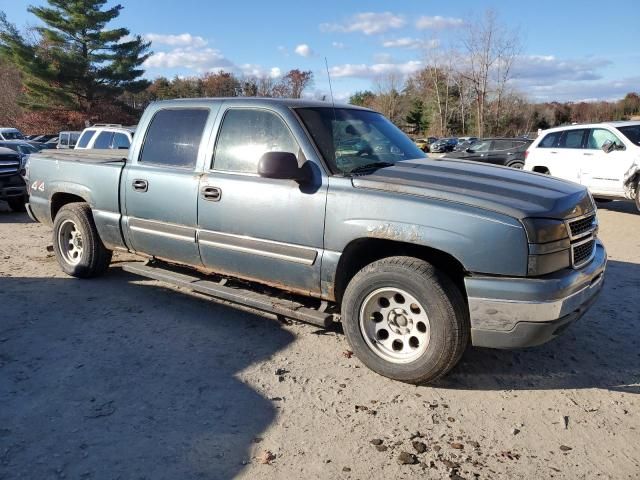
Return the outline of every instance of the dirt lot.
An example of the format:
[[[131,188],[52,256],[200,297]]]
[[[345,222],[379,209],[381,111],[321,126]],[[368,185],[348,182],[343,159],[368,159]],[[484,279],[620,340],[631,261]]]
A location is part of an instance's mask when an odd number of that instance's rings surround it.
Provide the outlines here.
[[[542,347],[514,352],[470,349],[448,378],[435,386],[415,387],[387,380],[367,370],[352,356],[342,334],[254,315],[123,273],[115,264],[105,277],[87,282],[63,276],[50,252],[50,230],[0,207],[0,478],[146,479],[445,478],[640,478],[640,317],[637,304],[640,291],[640,217],[629,203],[616,202],[600,208],[601,233],[609,252],[610,261],[604,291],[595,307],[562,337]],[[402,451],[416,455],[417,465],[402,465],[397,462]],[[258,461],[266,450],[276,456],[268,464]]]

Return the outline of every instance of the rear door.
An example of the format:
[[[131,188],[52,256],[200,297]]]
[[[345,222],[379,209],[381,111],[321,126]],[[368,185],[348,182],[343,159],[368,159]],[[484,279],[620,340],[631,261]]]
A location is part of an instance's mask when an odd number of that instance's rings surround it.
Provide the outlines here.
[[[304,292],[318,293],[320,289],[320,270],[323,247],[325,208],[328,182],[326,174],[314,163],[312,184],[302,186],[295,181],[263,178],[257,175],[259,157],[267,151],[278,151],[295,153],[302,167],[315,153],[293,113],[260,108],[234,107],[229,103],[222,114],[210,170],[203,175],[198,199],[199,241],[201,255],[204,265],[215,271]]]
[[[488,163],[500,165],[505,165],[507,162],[509,150],[512,148],[513,144],[511,141],[502,139],[497,139],[492,142],[491,150],[487,154],[486,160]]]
[[[590,189],[594,194],[598,193],[608,195],[624,195],[624,176],[631,164],[628,152],[624,143],[616,134],[605,128],[594,128],[589,131],[586,147],[583,152],[581,183]],[[607,153],[602,150],[602,146],[607,141],[615,142],[620,148]]]
[[[135,160],[125,168],[125,178],[121,187],[124,191],[125,205],[123,220],[127,243],[135,251],[165,259],[196,266],[201,264],[196,238],[199,176],[197,168],[202,140],[210,113],[208,108],[183,107],[159,109],[153,115],[141,147],[134,152]]]
[[[580,183],[581,172],[584,161],[584,145],[590,129],[568,129],[563,132],[559,140],[558,147],[554,156],[554,163],[552,168],[550,168],[551,175],[578,183]]]

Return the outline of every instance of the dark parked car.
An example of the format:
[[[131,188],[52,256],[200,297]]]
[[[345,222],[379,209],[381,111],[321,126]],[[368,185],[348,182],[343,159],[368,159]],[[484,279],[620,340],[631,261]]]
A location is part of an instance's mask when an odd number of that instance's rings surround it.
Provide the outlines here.
[[[492,139],[482,139],[469,147],[463,151],[452,152],[447,155],[447,158],[452,158],[469,160],[506,166],[516,168],[523,168],[525,152],[532,142],[531,140],[516,138],[496,138]]]
[[[455,148],[458,143],[458,138],[444,138],[437,141],[430,146],[430,151],[434,153],[439,153],[452,152]]]
[[[11,149],[0,146],[0,200],[5,200],[13,211],[24,211],[27,198],[27,192],[25,182],[20,174],[20,172],[24,165],[24,160],[20,153]]]

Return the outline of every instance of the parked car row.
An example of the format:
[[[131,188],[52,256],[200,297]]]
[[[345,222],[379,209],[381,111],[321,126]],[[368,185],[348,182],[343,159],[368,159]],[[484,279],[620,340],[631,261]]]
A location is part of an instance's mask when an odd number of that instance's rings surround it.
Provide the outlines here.
[[[532,141],[520,138],[485,138],[468,143],[468,147],[463,150],[458,150],[448,153],[446,157],[480,162],[522,169],[525,161],[525,153]]]

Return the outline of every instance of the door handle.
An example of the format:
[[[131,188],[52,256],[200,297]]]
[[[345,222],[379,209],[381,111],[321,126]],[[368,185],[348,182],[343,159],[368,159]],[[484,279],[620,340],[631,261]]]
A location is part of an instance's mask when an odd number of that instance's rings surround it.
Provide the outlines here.
[[[550,151],[551,154],[556,154],[559,152],[555,151]]]
[[[222,193],[220,188],[211,186],[207,186],[202,188],[202,196],[205,200],[212,201],[216,202],[220,200]]]
[[[144,192],[148,191],[148,183],[146,180],[140,179],[134,179],[132,183],[132,186],[135,191]]]
[[[583,152],[583,155],[588,156],[593,156],[593,153]]]

